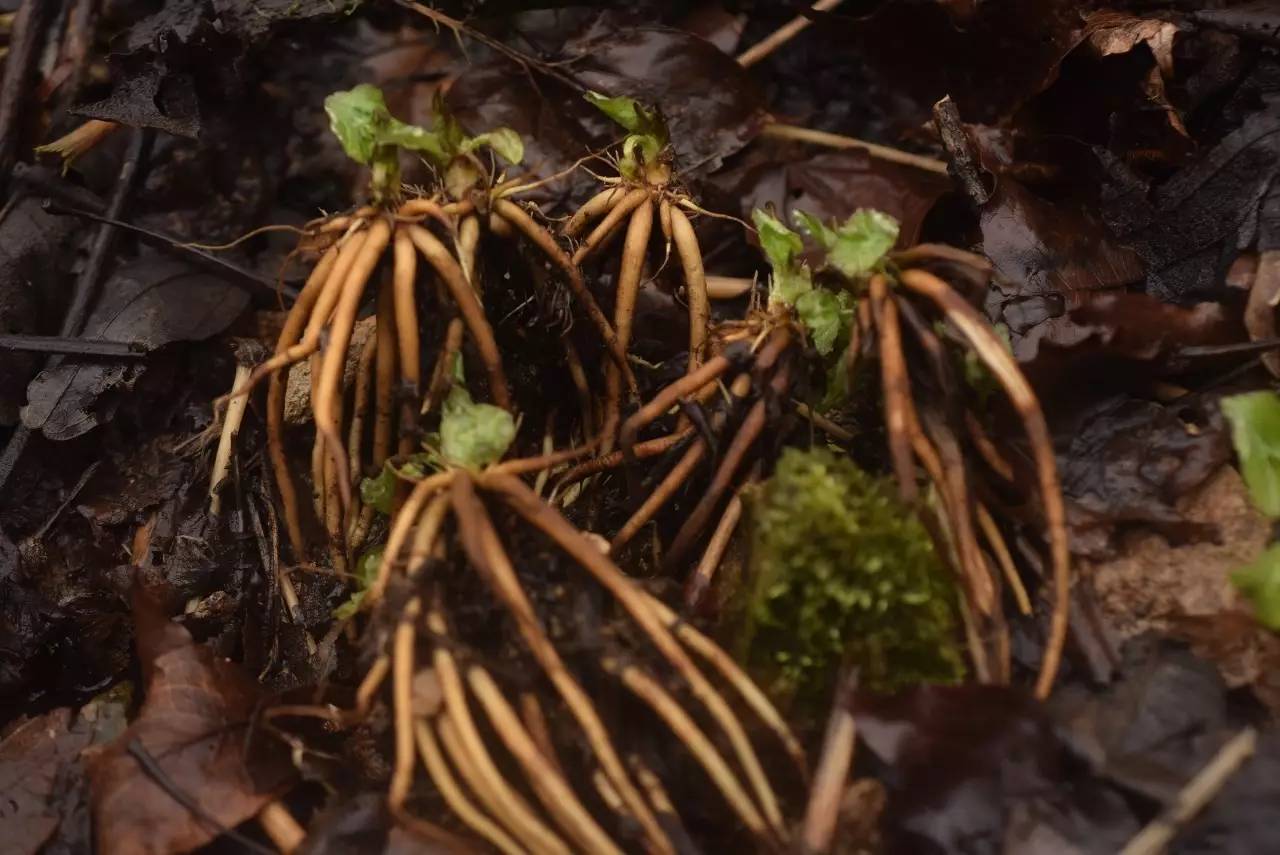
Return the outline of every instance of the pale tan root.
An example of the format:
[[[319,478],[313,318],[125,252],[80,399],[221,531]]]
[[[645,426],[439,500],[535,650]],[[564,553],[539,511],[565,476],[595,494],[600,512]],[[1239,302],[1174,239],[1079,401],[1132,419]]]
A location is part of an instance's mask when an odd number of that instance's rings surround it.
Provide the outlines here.
[[[567,783],[538,749],[517,715],[489,674],[477,665],[468,668],[468,680],[473,693],[481,703],[499,737],[524,771],[528,782],[546,809],[556,820],[561,829],[578,843],[586,852],[621,855],[621,850],[598,825]]]

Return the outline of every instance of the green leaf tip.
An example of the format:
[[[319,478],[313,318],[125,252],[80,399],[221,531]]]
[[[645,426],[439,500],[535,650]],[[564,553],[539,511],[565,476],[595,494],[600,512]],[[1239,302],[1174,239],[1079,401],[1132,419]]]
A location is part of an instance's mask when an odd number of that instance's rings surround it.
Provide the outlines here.
[[[1231,578],[1234,585],[1253,605],[1255,616],[1260,623],[1273,631],[1280,631],[1280,544],[1274,544],[1269,547],[1253,562],[1233,572]]]
[[[835,292],[820,288],[816,288],[800,295],[793,301],[796,311],[807,330],[812,344],[819,354],[825,356],[831,353],[842,332],[848,328],[853,316],[855,303],[851,294],[845,291]]]
[[[799,235],[770,213],[761,209],[755,209],[752,215],[760,245],[772,269],[772,279],[769,295],[770,304],[794,305],[798,298],[813,289],[811,274],[807,266],[798,260],[804,244]]]
[[[1231,425],[1233,442],[1240,462],[1241,472],[1256,508],[1269,517],[1280,518],[1280,396],[1268,390],[1224,397],[1221,401],[1221,408]]]
[[[330,127],[349,157],[363,164],[369,164],[373,159],[383,127],[391,117],[381,90],[370,84],[360,84],[349,90],[335,92],[326,97],[324,107],[330,121]]]
[[[763,209],[754,209],[752,216],[762,250],[774,271],[790,268],[794,260],[803,250],[803,244],[800,235],[790,229],[781,221]]]
[[[384,549],[382,544],[371,548],[362,554],[356,565],[355,580],[357,586],[348,599],[333,610],[332,614],[335,619],[342,620],[347,620],[354,617],[360,610],[368,590],[376,580]]]
[[[440,429],[441,453],[446,461],[454,465],[477,470],[496,462],[505,454],[515,437],[516,429],[514,418],[510,413],[497,406],[474,402],[465,387],[456,382],[444,403]]]
[[[652,120],[652,114],[634,99],[623,96],[612,97],[593,91],[588,91],[585,95],[586,100],[630,133],[645,133]]]

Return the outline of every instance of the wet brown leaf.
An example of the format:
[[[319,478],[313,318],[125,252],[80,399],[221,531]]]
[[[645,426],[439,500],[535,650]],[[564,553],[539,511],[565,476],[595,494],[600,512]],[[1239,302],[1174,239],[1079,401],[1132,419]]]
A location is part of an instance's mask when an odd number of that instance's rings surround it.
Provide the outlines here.
[[[186,852],[215,839],[221,832],[192,814],[143,769],[129,747],[136,743],[152,758],[170,782],[198,804],[223,827],[233,827],[251,817],[280,792],[285,777],[279,769],[253,770],[246,759],[247,734],[258,699],[258,685],[237,666],[194,643],[188,631],[168,620],[147,592],[135,592],[138,645],[146,679],[146,700],[139,715],[121,737],[90,764],[91,800],[98,851],[105,855]]]
[[[1056,78],[1060,62],[1085,36],[1079,3],[1062,0],[989,0],[977,3],[891,1],[881,4],[871,16],[859,19],[828,13],[817,26],[847,29],[859,51],[886,84],[884,92],[893,94],[896,108],[903,109],[904,95],[914,99],[913,108],[900,117],[906,122],[919,123],[927,120],[932,104],[948,94],[956,100],[967,119],[991,124],[1009,115],[1030,97],[1046,88]]]
[[[924,219],[939,197],[951,190],[950,181],[945,177],[872,158],[866,151],[852,150],[820,154],[796,160],[769,159],[756,162],[744,168],[734,187],[727,189],[741,200],[739,216],[749,220],[752,209],[772,207],[790,225],[793,211],[803,210],[825,221],[836,220],[843,221],[858,208],[873,208],[894,216],[901,224],[898,246],[911,246],[917,242]]]
[[[0,847],[13,854],[87,851],[90,844],[89,820],[85,800],[84,760],[96,746],[114,739],[124,727],[130,691],[127,682],[107,691],[77,711],[63,707],[13,726],[0,744]]]
[[[59,814],[51,803],[56,789],[56,780],[68,765],[77,762],[80,752],[90,743],[91,733],[69,730],[72,710],[63,708],[29,720],[15,728],[0,744],[0,814],[0,837],[5,851],[20,855],[38,852],[56,830],[60,821]]]
[[[1145,44],[1154,58],[1155,66],[1146,77],[1142,87],[1150,103],[1159,105],[1164,111],[1169,123],[1175,131],[1185,137],[1189,135],[1180,115],[1170,102],[1166,92],[1166,81],[1174,78],[1174,40],[1180,29],[1175,22],[1152,18],[1141,18],[1110,10],[1093,12],[1086,20],[1087,42],[1097,55],[1104,57],[1128,53],[1141,44]]]
[[[753,139],[766,118],[761,97],[750,77],[734,60],[707,41],[688,32],[657,26],[634,26],[609,13],[597,17],[582,32],[565,34],[553,63],[559,72],[570,74],[580,86],[614,96],[628,96],[659,108],[668,124],[680,174],[687,177],[710,172]],[[621,138],[623,132],[583,99],[581,91],[535,70],[521,68],[506,58],[499,58],[470,67],[451,85],[447,101],[461,124],[473,133],[504,124],[516,130],[526,141],[525,169],[545,177],[565,169],[581,158]]]
[[[724,158],[743,148],[757,133],[767,118],[760,96],[750,77],[734,60],[705,40],[678,30],[652,26],[619,28],[615,22],[603,16],[589,31],[566,46],[566,57],[576,59],[572,66],[574,77],[592,89],[612,95],[624,95],[658,106],[667,122],[680,169],[687,174],[716,170]]]
[[[1007,283],[1001,290],[1010,297],[1022,298],[1074,291],[1094,291],[1120,287],[1141,279],[1143,268],[1137,256],[1111,239],[1102,223],[1082,204],[1054,204],[1043,199],[1013,180],[1002,178],[980,215],[984,252]]]
[[[1146,291],[1164,300],[1182,302],[1221,297],[1225,275],[1240,251],[1255,245],[1262,251],[1280,248],[1280,196],[1273,188],[1273,179],[1280,171],[1280,110],[1275,105],[1255,113],[1198,160],[1155,187],[1113,158],[1107,158],[1113,178],[1104,196],[1103,215],[1114,234],[1141,257],[1147,268]]]
[[[1015,356],[1022,362],[1036,362],[1033,370],[1038,380],[1084,373],[1094,368],[1102,372],[1142,365],[1146,370],[1133,372],[1143,376],[1181,367],[1176,357],[1182,347],[1228,344],[1241,340],[1237,312],[1219,303],[1199,303],[1187,307],[1166,303],[1146,294],[1111,290],[1076,292],[1018,301],[1003,306],[1001,318],[1009,327]]]
[[[1212,539],[1218,533],[1215,525],[1184,516],[1177,504],[1179,498],[1206,481],[1229,459],[1230,449],[1226,430],[1215,400],[1199,401],[1188,396],[1171,407],[1122,395],[1103,401],[1079,413],[1072,421],[1055,424],[1055,434],[1068,439],[1058,456],[1063,492],[1068,504],[1073,549],[1078,555],[1107,556],[1116,531],[1140,525],[1180,543]]]
[[[1119,794],[1106,788],[1055,734],[1047,711],[1024,691],[1005,687],[970,685],[957,687],[924,686],[891,698],[859,696],[853,704],[860,741],[893,772],[885,779],[889,790],[888,807],[882,827],[889,853],[955,852],[1040,852],[1073,853],[1117,851],[1139,826]]]
[[[103,284],[103,295],[86,322],[83,338],[132,342],[147,352],[173,342],[203,340],[225,329],[249,303],[245,289],[175,260],[151,256],[124,267]],[[106,392],[131,387],[146,367],[140,362],[128,363],[74,362],[41,372],[28,388],[28,403],[22,412],[23,423],[53,440],[67,440],[81,435],[108,419],[113,408],[99,406]]]

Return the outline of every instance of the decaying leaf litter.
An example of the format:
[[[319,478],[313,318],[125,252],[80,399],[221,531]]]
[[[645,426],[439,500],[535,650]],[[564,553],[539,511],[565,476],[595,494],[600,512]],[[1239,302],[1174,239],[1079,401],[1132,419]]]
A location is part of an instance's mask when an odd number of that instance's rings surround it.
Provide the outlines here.
[[[836,851],[1268,851],[1274,847],[1276,548],[1280,406],[1274,386],[1276,24],[1265,4],[884,3],[871,10],[826,1],[809,13],[788,4],[647,4],[624,10],[321,2],[109,3],[11,3],[0,117],[6,163],[0,393],[0,670],[5,708],[0,775],[15,787],[0,822],[15,851]]]

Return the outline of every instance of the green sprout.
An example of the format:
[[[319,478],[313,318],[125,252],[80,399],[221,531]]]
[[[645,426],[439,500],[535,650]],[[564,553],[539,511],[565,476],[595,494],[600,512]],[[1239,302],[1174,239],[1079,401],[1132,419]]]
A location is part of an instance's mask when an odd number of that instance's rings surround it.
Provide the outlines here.
[[[454,382],[443,404],[439,433],[426,436],[423,443],[424,450],[405,459],[395,466],[389,459],[376,477],[363,479],[360,488],[363,503],[386,515],[390,515],[399,480],[418,480],[431,471],[441,471],[451,465],[477,471],[501,460],[516,436],[516,423],[511,413],[497,406],[475,402],[467,390],[460,357],[454,364]]]
[[[451,465],[478,470],[498,461],[506,452],[515,437],[516,427],[513,416],[509,412],[491,404],[475,403],[463,384],[455,383],[444,403],[440,431],[440,451],[445,461]]]
[[[363,553],[357,563],[355,575],[356,588],[351,594],[348,599],[335,608],[332,613],[334,618],[340,620],[347,620],[355,616],[359,611],[368,590],[377,577],[384,549],[382,545],[377,545]]]
[[[1233,442],[1240,464],[1241,473],[1254,505],[1264,514],[1274,520],[1280,519],[1280,396],[1270,390],[1224,397],[1221,401],[1221,408],[1231,425]],[[1280,544],[1272,544],[1253,562],[1235,571],[1231,578],[1236,587],[1252,604],[1258,621],[1273,631],[1280,631]]]
[[[622,96],[610,97],[590,90],[584,98],[628,132],[623,142],[619,170],[624,177],[636,181],[641,175],[643,166],[657,163],[659,156],[669,143],[668,131],[657,110],[645,107],[636,100]]]
[[[964,666],[957,636],[955,585],[922,525],[885,482],[872,477],[846,458],[819,447],[808,451],[791,448],[784,450],[774,475],[752,498],[752,536],[742,642],[747,661],[771,678],[776,695],[800,701],[823,699],[841,665],[858,667],[862,686],[884,692],[923,682],[948,683],[962,679]]]
[[[391,115],[381,90],[371,84],[360,84],[350,90],[334,92],[325,99],[325,108],[332,130],[349,157],[372,168],[371,189],[375,203],[396,197],[399,189],[399,149],[422,152],[435,166],[446,170],[446,182],[451,192],[462,187],[460,180],[450,180],[448,169],[454,169],[478,148],[487,147],[509,163],[518,164],[523,158],[523,142],[515,131],[504,127],[474,136],[467,136],[445,108],[442,98],[437,97],[433,107],[435,130],[429,130],[402,122]],[[467,166],[465,179],[472,179],[473,167]]]

